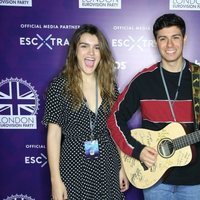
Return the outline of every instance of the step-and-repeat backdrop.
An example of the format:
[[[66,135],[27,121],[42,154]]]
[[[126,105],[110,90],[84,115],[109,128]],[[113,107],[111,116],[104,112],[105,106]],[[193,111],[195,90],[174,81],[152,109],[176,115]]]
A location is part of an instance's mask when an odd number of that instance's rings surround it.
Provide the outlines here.
[[[184,54],[186,58],[198,64],[200,63],[199,44],[200,46],[200,28],[199,24],[200,12],[200,0],[167,0],[163,1],[157,0],[145,0],[141,1],[131,0],[75,0],[71,1],[67,0],[50,0],[46,1],[36,0],[0,0],[0,112],[0,200],[48,200],[51,193],[48,164],[46,149],[46,130],[41,123],[44,110],[44,95],[49,82],[57,73],[62,67],[65,62],[66,54],[70,39],[73,32],[83,23],[91,23],[96,25],[105,33],[113,52],[117,64],[119,89],[121,91],[134,75],[141,69],[150,65],[159,60],[159,55],[156,48],[152,32],[152,26],[156,18],[165,13],[177,13],[185,19],[187,26],[187,30],[188,40],[186,44]],[[143,200],[142,191],[131,186],[126,195],[126,200]],[[139,126],[140,120],[139,115],[135,115],[129,126]]]

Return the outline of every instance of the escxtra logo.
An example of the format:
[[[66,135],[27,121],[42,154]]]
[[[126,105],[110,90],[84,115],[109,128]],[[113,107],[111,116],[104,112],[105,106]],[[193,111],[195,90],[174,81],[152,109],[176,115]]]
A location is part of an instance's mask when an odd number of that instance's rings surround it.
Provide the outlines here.
[[[137,38],[135,38],[129,35],[130,36],[126,36],[128,37],[123,39],[121,38],[116,38],[112,39],[112,47],[118,47],[127,48],[129,50],[127,51],[132,51],[133,49],[137,49],[141,51],[142,51],[147,48],[151,48],[156,46],[155,41],[156,40],[147,39],[146,40],[144,36],[141,36]]]
[[[39,100],[38,95],[36,91],[33,86],[32,86],[24,80],[16,78],[9,78],[11,79],[2,80],[0,83],[0,129],[36,129],[37,127],[36,115],[39,107]]]
[[[45,37],[40,35],[41,34],[36,34],[36,36],[34,37],[21,37],[19,38],[20,44],[20,46],[36,46],[38,51],[40,49],[43,47],[47,47],[45,48],[52,50],[54,46],[55,47],[66,46],[68,45],[69,47],[69,40],[66,38],[59,38],[53,37],[52,33]]]
[[[48,43],[47,41],[52,37],[52,34],[51,34],[47,37],[46,38],[42,38],[39,34],[36,34],[38,38],[39,38],[41,42],[38,46],[37,49],[39,49],[44,45],[46,45],[51,51],[52,49],[52,48]]]
[[[41,166],[42,169],[47,163],[47,157],[42,153],[41,152],[39,156],[25,156],[25,164],[30,165],[34,165],[36,164]]]

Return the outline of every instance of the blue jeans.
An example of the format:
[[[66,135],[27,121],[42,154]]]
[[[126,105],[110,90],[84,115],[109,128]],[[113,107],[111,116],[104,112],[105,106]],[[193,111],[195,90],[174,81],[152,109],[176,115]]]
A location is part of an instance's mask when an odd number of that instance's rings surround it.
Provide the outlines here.
[[[159,183],[149,188],[143,190],[144,198],[146,200],[200,200],[200,185],[193,185],[189,186],[181,185],[171,185]]]

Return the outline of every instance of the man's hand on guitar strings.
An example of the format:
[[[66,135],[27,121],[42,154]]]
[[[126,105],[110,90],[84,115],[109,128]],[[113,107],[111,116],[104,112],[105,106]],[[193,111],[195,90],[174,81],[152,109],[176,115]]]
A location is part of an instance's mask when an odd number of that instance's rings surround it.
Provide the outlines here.
[[[145,164],[148,168],[151,168],[156,162],[158,153],[157,152],[154,148],[148,147],[146,145],[146,148],[145,146],[141,152],[140,157],[140,161]]]

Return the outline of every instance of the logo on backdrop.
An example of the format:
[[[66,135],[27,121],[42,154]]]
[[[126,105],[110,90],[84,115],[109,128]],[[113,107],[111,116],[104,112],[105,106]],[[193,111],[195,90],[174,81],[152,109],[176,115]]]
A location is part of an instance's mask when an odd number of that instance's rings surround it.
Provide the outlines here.
[[[21,195],[15,194],[17,195],[10,195],[12,196],[5,198],[7,199],[2,199],[5,200],[34,200],[36,199],[31,199],[33,198],[26,196],[28,195],[24,195],[20,194]]]
[[[69,47],[69,40],[66,38],[56,38],[51,34],[50,34],[47,36],[43,36],[37,33],[35,37],[20,37],[20,45],[23,46],[35,46],[38,50],[42,48],[47,48],[51,50],[56,46],[64,46],[68,45]]]
[[[117,38],[112,39],[112,47],[120,47],[124,48],[122,47],[128,48],[128,51],[131,51],[136,48],[141,51],[142,51],[146,48],[150,48],[155,47],[155,40],[147,39],[146,40],[144,36],[140,36],[137,38],[133,38],[133,37],[129,35],[130,36],[126,36],[128,37],[124,39],[120,38],[117,39]]]
[[[117,70],[122,69],[120,70],[125,70],[127,67],[127,62],[125,61],[117,61],[115,62],[116,66],[115,66]]]
[[[200,61],[197,59],[195,59],[195,64],[199,65],[200,67]]]
[[[35,165],[41,165],[39,166],[44,167],[47,163],[47,158],[43,153],[39,153],[41,154],[37,156],[25,156],[25,164],[33,165],[37,164]]]
[[[37,127],[37,123],[36,116],[39,106],[39,99],[36,91],[33,86],[32,86],[24,80],[16,78],[9,78],[11,79],[2,80],[0,83],[0,129],[36,129]]]
[[[200,0],[186,0],[188,1],[184,0],[170,0],[170,10],[200,10]]]
[[[95,9],[121,9],[121,0],[79,0],[79,8]]]
[[[11,6],[26,7],[32,7],[32,0],[0,0],[0,6]]]
[[[47,163],[47,157],[42,153],[41,152],[38,156],[38,152],[40,150],[42,151],[46,149],[46,146],[43,144],[26,144],[25,148],[28,150],[31,150],[31,154],[33,154],[33,151],[36,150],[37,154],[37,155],[29,155],[25,156],[24,161],[26,165],[39,165],[42,169]]]

